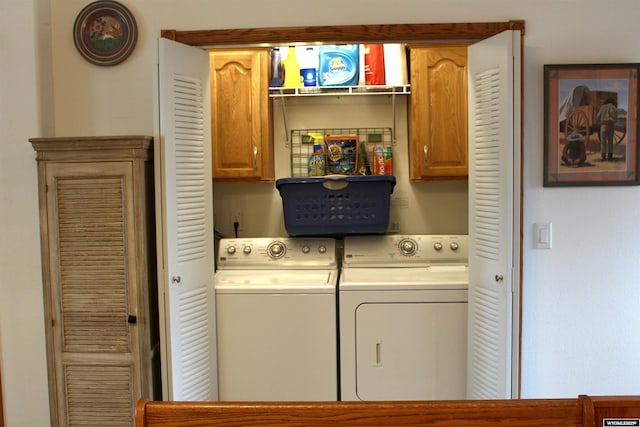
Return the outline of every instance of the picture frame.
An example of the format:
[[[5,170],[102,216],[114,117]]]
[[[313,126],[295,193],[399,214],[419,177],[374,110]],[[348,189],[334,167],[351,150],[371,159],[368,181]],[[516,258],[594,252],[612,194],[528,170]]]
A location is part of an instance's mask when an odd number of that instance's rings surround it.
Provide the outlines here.
[[[636,185],[640,184],[638,169],[639,158],[638,141],[638,108],[640,63],[622,64],[544,64],[544,187],[567,186],[591,186]]]
[[[97,0],[84,7],[77,16],[74,24],[73,33],[74,43],[81,56],[90,63],[101,66],[111,66],[119,64],[129,57],[137,43],[137,26],[133,14],[121,3],[111,0]]]

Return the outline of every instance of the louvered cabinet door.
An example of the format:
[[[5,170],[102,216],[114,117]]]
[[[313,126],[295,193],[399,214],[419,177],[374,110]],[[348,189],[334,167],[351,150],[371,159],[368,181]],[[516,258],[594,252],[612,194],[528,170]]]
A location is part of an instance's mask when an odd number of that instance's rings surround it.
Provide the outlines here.
[[[59,426],[132,426],[136,395],[140,397],[139,368],[137,349],[136,299],[135,230],[133,179],[132,162],[48,163],[46,173],[51,289],[51,305],[57,397]]]

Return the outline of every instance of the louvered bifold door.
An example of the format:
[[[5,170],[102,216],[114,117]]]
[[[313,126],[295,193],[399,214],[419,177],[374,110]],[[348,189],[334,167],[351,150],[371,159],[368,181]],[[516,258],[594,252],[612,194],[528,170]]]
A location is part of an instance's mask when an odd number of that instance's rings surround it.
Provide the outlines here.
[[[514,271],[514,243],[516,236],[515,206],[519,205],[515,173],[514,146],[517,136],[515,131],[517,88],[514,71],[514,40],[518,38],[509,30],[474,44],[468,50],[469,90],[469,145],[470,155],[469,178],[469,251],[467,399],[499,399],[512,397],[512,354]]]
[[[138,377],[137,349],[135,301],[134,247],[135,225],[133,212],[132,167],[131,162],[105,162],[101,163],[49,163],[46,168],[48,217],[50,237],[53,330],[57,384],[59,426],[132,426],[135,397],[139,394],[139,386],[134,379]]]

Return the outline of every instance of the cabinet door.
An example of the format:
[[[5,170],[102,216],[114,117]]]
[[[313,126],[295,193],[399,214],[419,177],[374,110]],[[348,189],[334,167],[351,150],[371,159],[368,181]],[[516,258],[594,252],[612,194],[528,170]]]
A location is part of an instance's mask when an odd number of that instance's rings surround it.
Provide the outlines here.
[[[410,138],[411,156],[411,180],[434,179],[463,179],[467,177],[468,160],[467,143],[467,45],[447,45],[445,46],[412,46],[410,50],[411,80],[412,89],[411,102]]]
[[[264,49],[231,50],[211,51],[210,58],[212,120],[213,178],[264,180],[273,179],[272,138],[271,108],[268,93],[268,51]]]
[[[57,393],[58,425],[102,425],[123,426],[132,425],[136,398],[141,396],[140,369],[138,342],[138,325],[128,316],[137,316],[136,270],[135,253],[136,238],[132,166],[130,162],[59,163],[46,164],[47,206],[51,287],[49,306],[52,317],[53,355]]]

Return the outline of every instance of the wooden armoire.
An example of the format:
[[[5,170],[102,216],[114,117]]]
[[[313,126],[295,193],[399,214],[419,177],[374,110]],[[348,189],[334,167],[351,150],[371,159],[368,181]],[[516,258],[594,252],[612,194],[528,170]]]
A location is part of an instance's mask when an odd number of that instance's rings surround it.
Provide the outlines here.
[[[160,398],[158,311],[154,207],[153,138],[146,136],[112,136],[106,137],[34,138],[29,140],[37,153],[44,303],[51,417],[53,426],[133,426],[135,403],[141,397]]]

